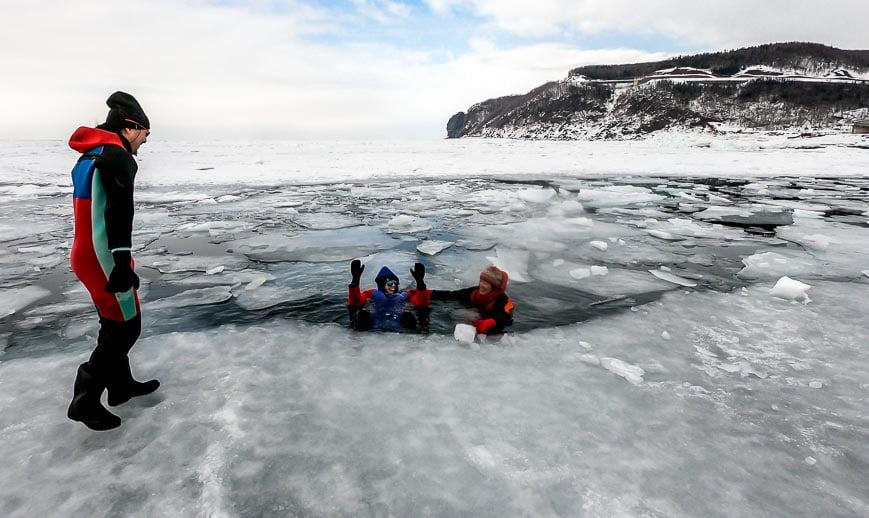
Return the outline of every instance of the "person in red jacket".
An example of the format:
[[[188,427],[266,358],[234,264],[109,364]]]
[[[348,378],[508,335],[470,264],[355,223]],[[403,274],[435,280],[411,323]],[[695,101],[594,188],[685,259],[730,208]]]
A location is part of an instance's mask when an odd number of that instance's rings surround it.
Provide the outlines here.
[[[137,165],[134,156],[150,134],[150,122],[136,99],[125,92],[115,92],[106,101],[110,109],[105,123],[93,128],[80,126],[70,138],[69,147],[82,154],[72,170],[75,230],[71,256],[72,270],[88,291],[96,307],[100,323],[97,344],[88,361],[79,365],[74,385],[74,395],[68,409],[68,417],[94,430],[102,431],[119,427],[122,421],[100,403],[101,393],[108,389],[108,405],[120,405],[131,398],[154,392],[160,385],[158,380],[140,382],[133,379],[128,354],[141,333],[141,318],[138,294],[139,281],[131,255],[134,206],[133,193]]]
[[[509,277],[507,273],[494,266],[490,266],[481,272],[478,286],[455,290],[429,290],[430,300],[450,300],[457,301],[467,307],[475,309],[479,312],[479,318],[472,322],[478,333],[491,335],[502,333],[505,327],[513,323],[513,313],[514,305],[512,301],[506,294]]]

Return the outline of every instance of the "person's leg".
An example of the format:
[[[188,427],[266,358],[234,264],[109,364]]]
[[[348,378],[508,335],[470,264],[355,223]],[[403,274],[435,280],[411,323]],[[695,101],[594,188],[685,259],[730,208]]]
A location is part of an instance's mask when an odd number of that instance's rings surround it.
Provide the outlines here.
[[[351,318],[351,325],[355,330],[360,331],[367,331],[371,329],[372,325],[372,320],[371,315],[369,311],[364,309],[359,309]]]
[[[159,380],[150,380],[146,382],[139,382],[133,378],[128,354],[141,334],[141,314],[137,314],[133,319],[125,322],[112,322],[112,335],[106,340],[107,350],[102,353],[106,355],[107,373],[108,405],[117,406],[132,398],[152,393],[158,389],[160,385]]]
[[[97,340],[97,344],[88,362],[80,364],[74,384],[74,396],[69,406],[67,415],[72,420],[81,422],[89,428],[99,431],[109,430],[120,426],[121,422],[120,418],[108,411],[102,404],[100,399],[103,392],[109,384],[112,371],[112,365],[115,361],[111,345],[113,338],[117,333],[116,322],[100,317],[100,328]]]
[[[410,311],[403,311],[401,318],[401,328],[411,330],[416,330],[418,322],[416,316]]]

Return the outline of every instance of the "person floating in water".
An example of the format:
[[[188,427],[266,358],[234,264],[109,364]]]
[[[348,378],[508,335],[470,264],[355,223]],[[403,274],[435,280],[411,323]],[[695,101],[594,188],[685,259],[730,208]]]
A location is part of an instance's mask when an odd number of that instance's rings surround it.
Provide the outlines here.
[[[349,285],[348,306],[352,328],[359,331],[367,330],[401,332],[403,330],[416,330],[420,324],[414,312],[415,308],[428,308],[428,292],[424,281],[425,269],[424,264],[416,263],[410,272],[417,284],[417,289],[401,291],[398,277],[388,267],[383,266],[375,278],[377,288],[361,291],[359,285],[364,266],[358,259],[351,262],[352,281]]]
[[[505,327],[513,323],[513,313],[514,305],[512,301],[506,294],[509,277],[507,273],[494,266],[490,266],[481,272],[478,286],[455,290],[428,290],[429,300],[451,300],[456,301],[465,306],[479,311],[479,318],[472,322],[478,334],[486,334],[490,335],[502,333]]]

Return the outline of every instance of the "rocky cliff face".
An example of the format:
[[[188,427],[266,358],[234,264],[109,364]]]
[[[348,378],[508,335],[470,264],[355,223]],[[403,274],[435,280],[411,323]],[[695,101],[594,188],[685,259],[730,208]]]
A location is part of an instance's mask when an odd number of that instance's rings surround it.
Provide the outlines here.
[[[475,136],[542,139],[617,139],[638,138],[653,132],[680,129],[695,129],[713,131],[849,131],[854,121],[869,118],[869,53],[864,68],[861,51],[845,51],[850,70],[831,57],[830,48],[821,46],[823,57],[813,61],[812,56],[783,54],[792,61],[780,57],[773,59],[775,46],[764,46],[764,53],[736,51],[722,54],[726,66],[704,61],[710,68],[702,69],[681,65],[673,60],[658,63],[620,66],[615,70],[608,67],[577,69],[565,80],[545,84],[524,95],[501,97],[480,103],[448,119],[448,138]],[[622,76],[639,70],[648,71],[647,75],[617,79],[594,79],[579,73],[585,71],[604,77]],[[765,54],[770,63],[734,64],[734,53],[751,60]],[[658,69],[659,64],[676,64],[672,68]],[[691,56],[683,59],[694,64],[699,57]],[[786,50],[792,51],[791,44],[782,44]]]

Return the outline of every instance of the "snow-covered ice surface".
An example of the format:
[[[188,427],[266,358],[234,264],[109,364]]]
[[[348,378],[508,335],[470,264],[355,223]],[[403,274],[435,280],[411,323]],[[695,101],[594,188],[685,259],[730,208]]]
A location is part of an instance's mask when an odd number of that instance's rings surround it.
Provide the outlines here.
[[[0,142],[0,501],[1,516],[869,516],[869,253],[869,139],[853,136],[808,139],[669,136],[642,142],[531,142],[468,140],[435,142],[165,143],[152,139],[139,156],[134,252],[142,282],[143,336],[131,355],[140,378],[158,377],[160,391],[114,409],[124,421],[118,430],[96,434],[65,418],[76,365],[87,358],[99,328],[87,294],[71,274],[67,261],[72,239],[70,169],[76,156],[60,142]],[[361,334],[348,331],[345,303],[351,259],[366,263],[362,287],[371,287],[379,266],[388,265],[412,288],[411,265],[425,263],[429,288],[453,289],[475,284],[481,269],[492,262],[509,271],[517,321],[503,337],[454,338],[472,316],[454,304],[434,303],[430,334]]]

